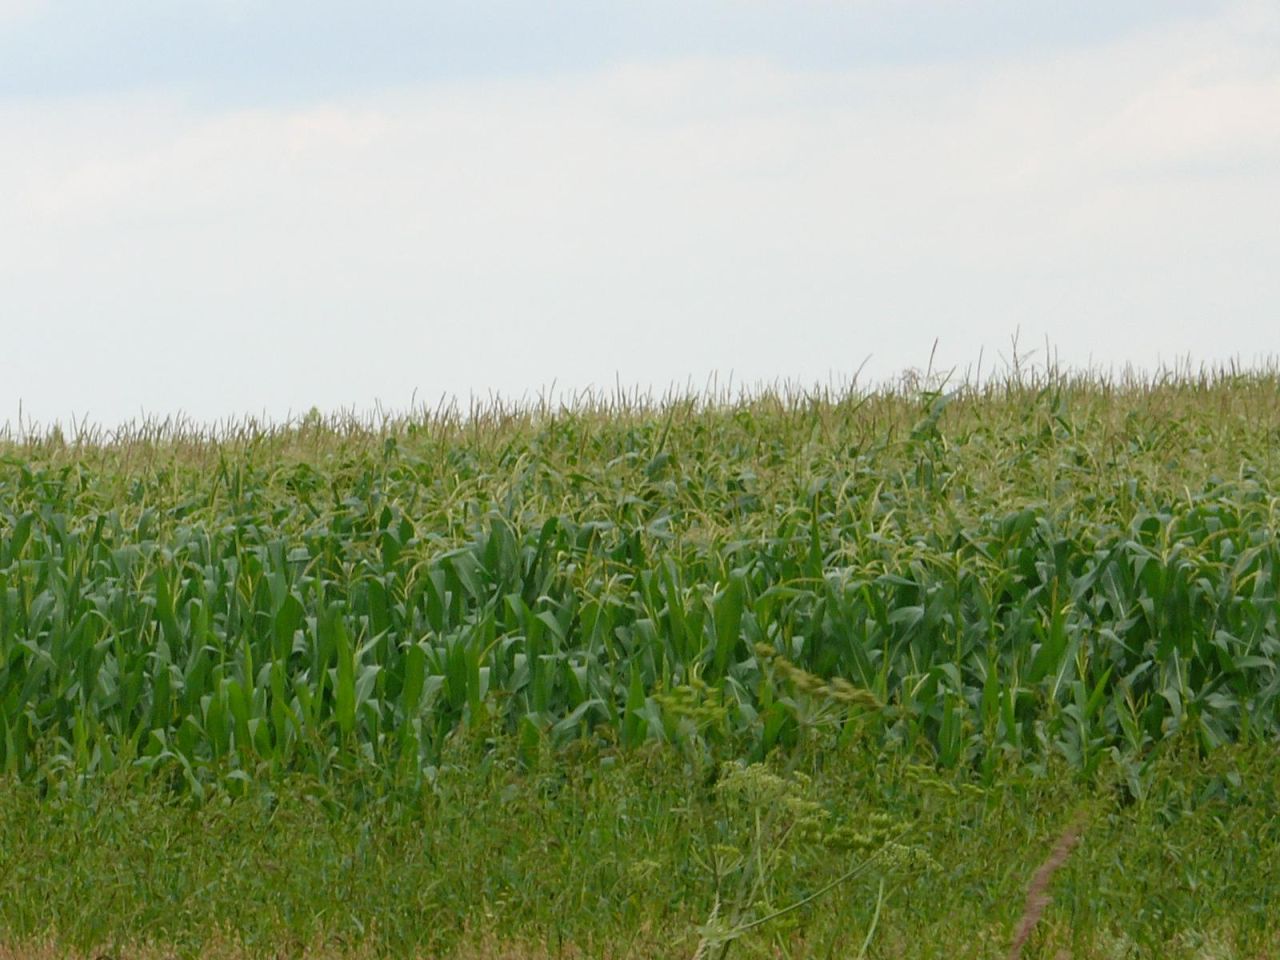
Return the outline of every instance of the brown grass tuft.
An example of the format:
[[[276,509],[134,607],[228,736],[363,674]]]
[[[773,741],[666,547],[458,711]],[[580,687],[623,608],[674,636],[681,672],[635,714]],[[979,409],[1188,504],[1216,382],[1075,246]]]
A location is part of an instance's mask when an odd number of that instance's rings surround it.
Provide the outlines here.
[[[1019,960],[1023,947],[1051,900],[1048,889],[1054,875],[1063,865],[1082,836],[1084,824],[1084,817],[1077,817],[1059,837],[1048,857],[1035,872],[1028,887],[1027,896],[1008,955],[1008,960]]]

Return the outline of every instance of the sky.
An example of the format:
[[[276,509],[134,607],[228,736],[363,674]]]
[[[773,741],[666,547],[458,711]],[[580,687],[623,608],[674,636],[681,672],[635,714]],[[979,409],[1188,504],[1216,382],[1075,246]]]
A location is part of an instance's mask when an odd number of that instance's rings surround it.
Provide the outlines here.
[[[0,422],[118,424],[173,415],[208,423],[249,415],[281,420],[310,410],[399,410],[460,400],[707,384],[880,382],[928,364],[963,376],[1023,359],[1099,370],[1265,362],[1280,350],[1280,4],[1264,0],[746,0],[370,2],[219,0],[0,0]]]

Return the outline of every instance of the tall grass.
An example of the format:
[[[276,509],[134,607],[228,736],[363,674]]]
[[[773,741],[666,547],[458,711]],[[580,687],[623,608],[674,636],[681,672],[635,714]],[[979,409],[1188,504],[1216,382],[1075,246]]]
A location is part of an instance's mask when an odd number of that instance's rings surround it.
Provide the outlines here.
[[[819,711],[837,734],[992,775],[1001,764],[1062,756],[1084,773],[1115,759],[1141,790],[1138,770],[1153,746],[1176,734],[1204,748],[1280,735],[1278,655],[1280,374],[1224,370],[1140,379],[1047,371],[957,387],[923,377],[881,391],[766,389],[733,395],[583,396],[576,403],[476,406],[370,419],[313,415],[284,424],[146,423],[106,435],[91,428],[11,431],[0,459],[0,773],[51,783],[137,765],[196,793],[292,771],[420,784],[432,778],[445,740],[458,729],[513,733],[531,754],[588,738],[622,746],[695,739],[727,754],[756,757],[805,737]],[[851,695],[833,714],[829,695],[837,684]]]

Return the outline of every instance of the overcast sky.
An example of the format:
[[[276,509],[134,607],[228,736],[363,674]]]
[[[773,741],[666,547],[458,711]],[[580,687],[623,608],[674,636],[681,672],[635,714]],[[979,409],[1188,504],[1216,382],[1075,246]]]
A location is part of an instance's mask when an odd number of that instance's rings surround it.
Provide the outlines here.
[[[327,0],[0,0],[0,420],[85,417],[108,426],[145,414],[215,420],[234,415],[433,404],[443,394],[517,397],[551,387],[701,384],[714,372],[737,383],[887,378],[926,363],[937,340],[936,367],[999,363],[1017,330],[1024,350],[1050,342],[1066,365],[1251,362],[1280,353],[1280,5],[1271,0],[652,0],[648,2],[331,2]]]

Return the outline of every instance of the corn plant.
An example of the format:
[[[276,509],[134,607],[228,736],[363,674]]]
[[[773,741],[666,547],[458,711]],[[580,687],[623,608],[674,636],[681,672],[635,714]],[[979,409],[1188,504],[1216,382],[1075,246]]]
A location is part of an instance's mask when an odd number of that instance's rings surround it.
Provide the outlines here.
[[[1280,736],[1280,545],[1276,533],[1280,380],[1272,372],[1116,382],[1051,372],[1039,378],[951,390],[811,393],[768,390],[742,397],[638,399],[416,415],[370,424],[310,416],[297,424],[232,427],[219,434],[146,426],[112,437],[9,437],[0,462],[0,774],[58,783],[136,765],[194,794],[294,771],[423,784],[447,740],[461,729],[507,731],[554,749],[587,736],[623,749],[691,735],[663,704],[678,690],[695,690],[711,721],[693,726],[722,756],[755,757],[794,744],[805,729],[803,678],[856,693],[859,707],[838,717],[881,746],[983,771],[1060,756],[1086,773],[1116,759],[1138,762],[1168,737],[1192,737],[1201,747]]]

